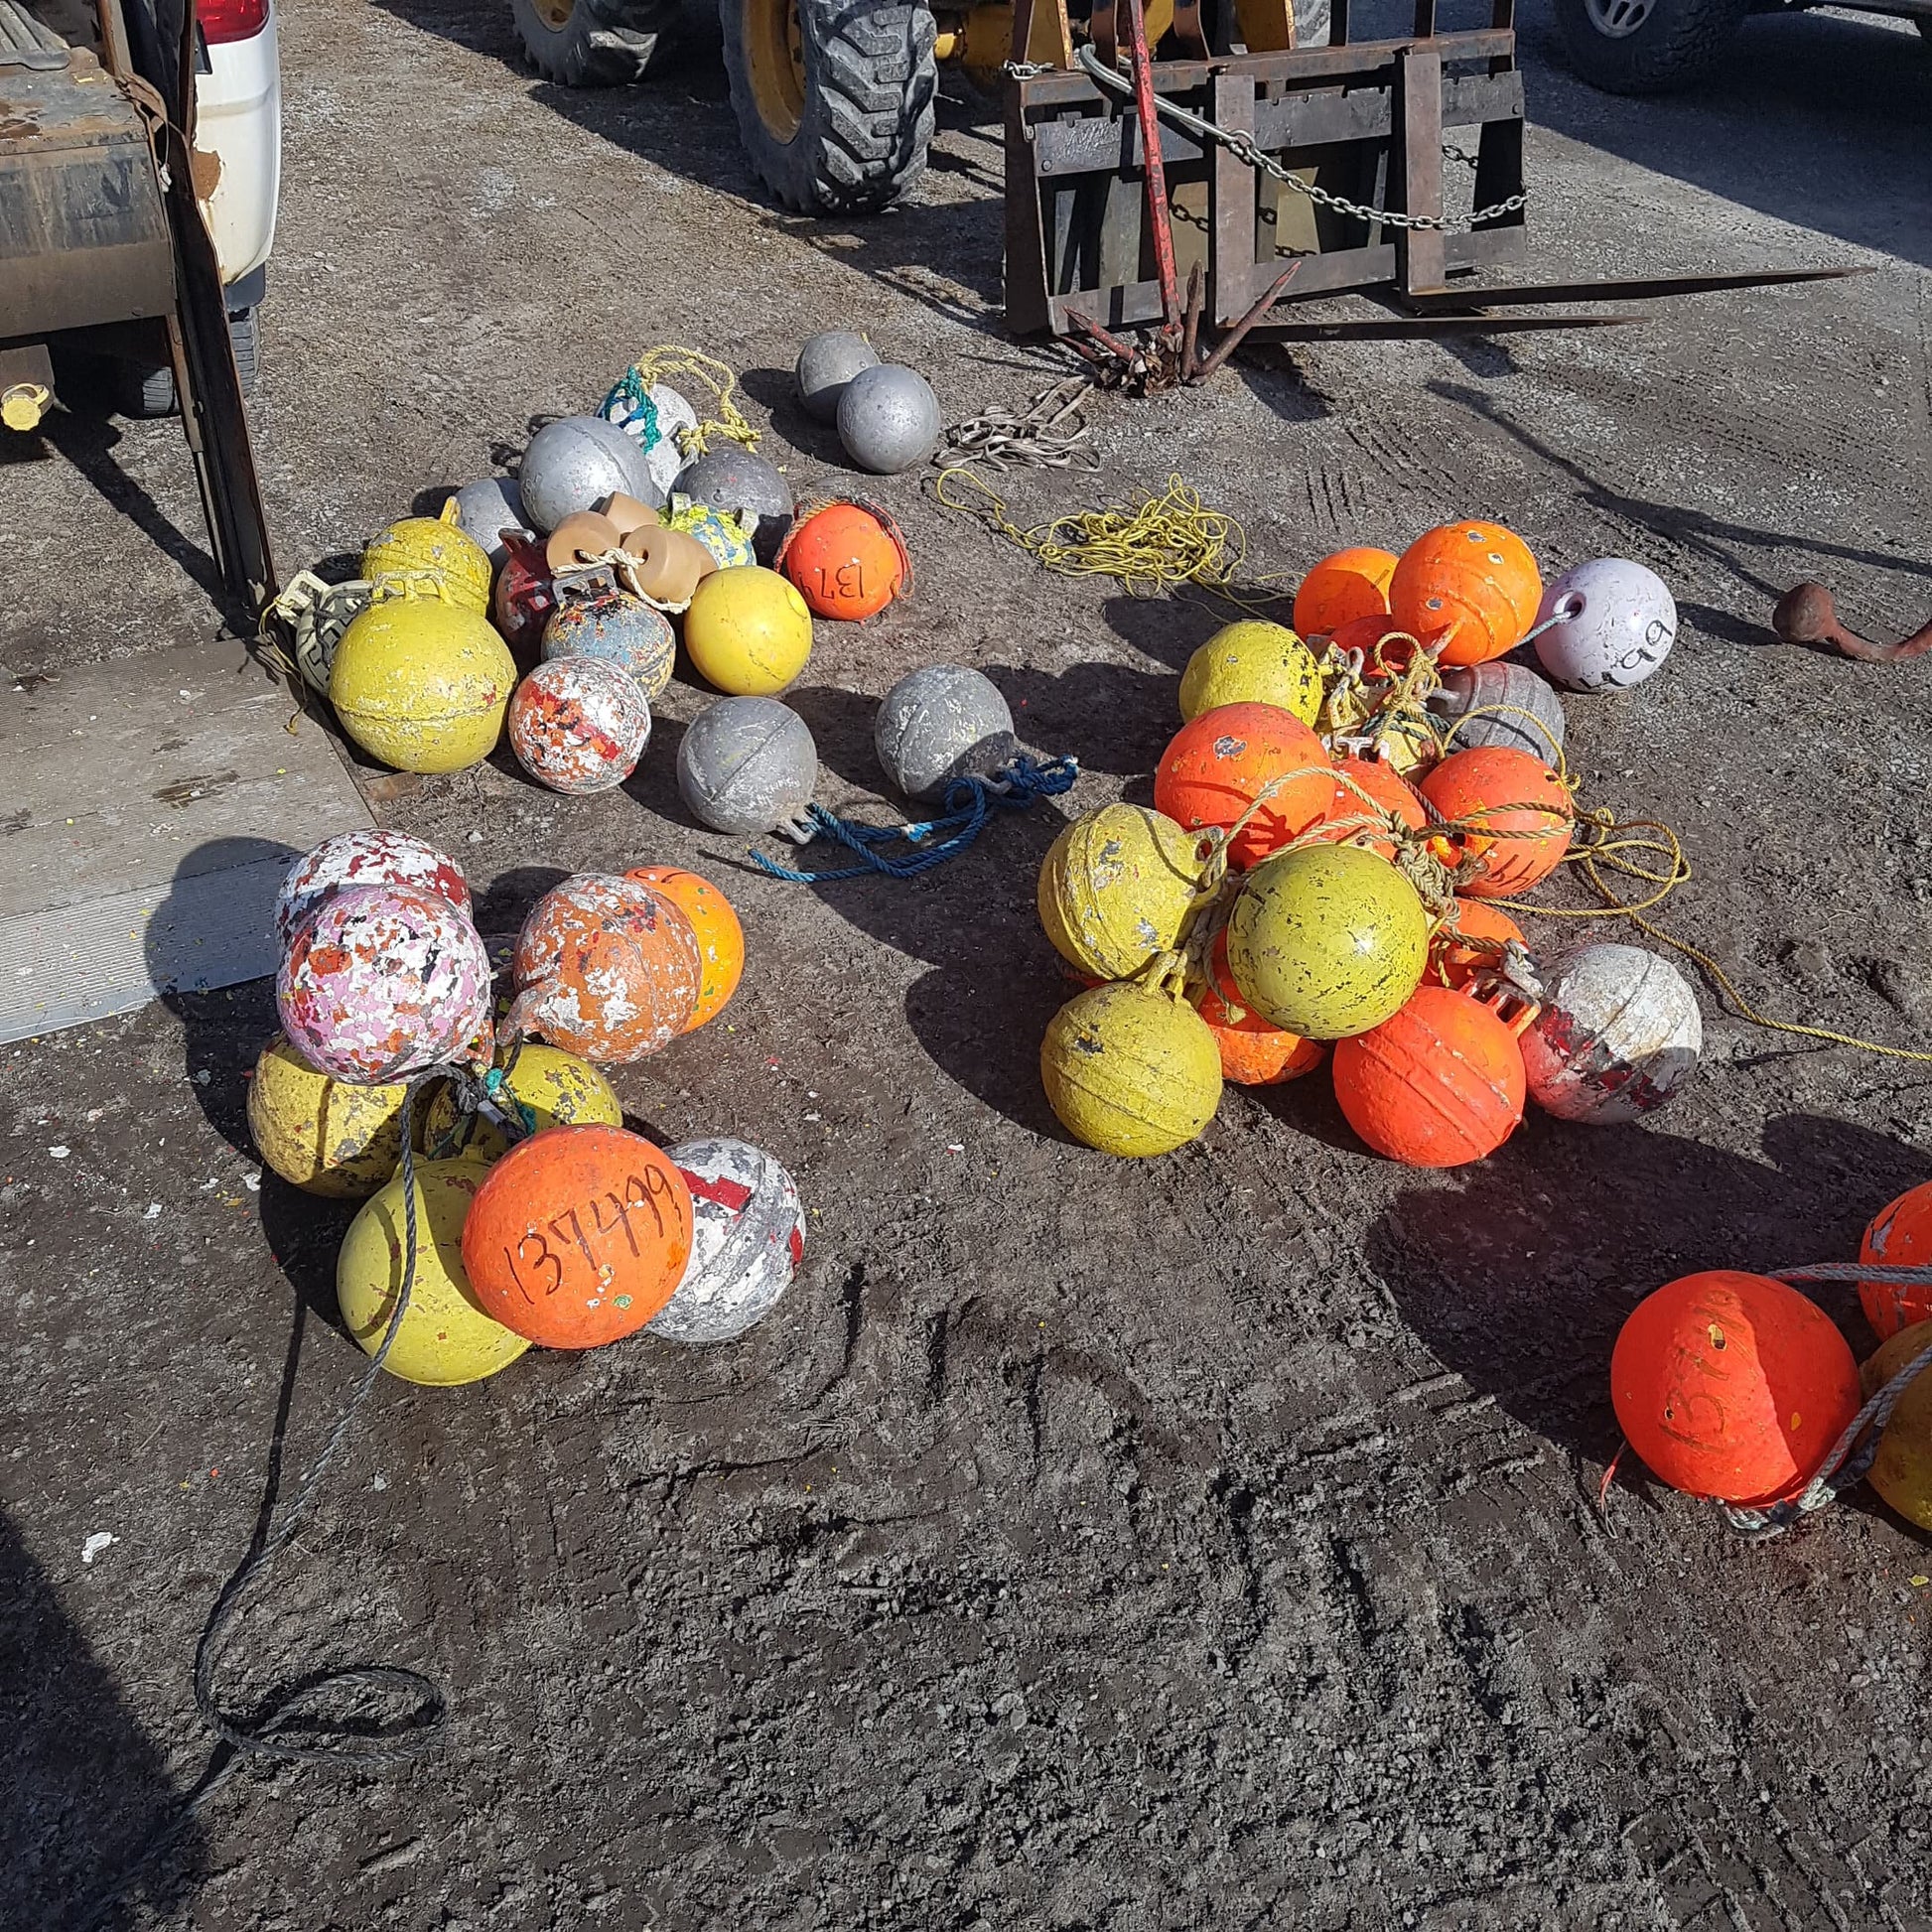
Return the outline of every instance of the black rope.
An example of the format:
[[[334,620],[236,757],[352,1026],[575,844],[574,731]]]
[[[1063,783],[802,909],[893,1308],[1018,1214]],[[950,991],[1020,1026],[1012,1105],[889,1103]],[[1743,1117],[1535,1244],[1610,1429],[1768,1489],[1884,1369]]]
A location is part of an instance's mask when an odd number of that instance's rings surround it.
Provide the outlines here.
[[[202,1718],[222,1741],[242,1753],[304,1763],[401,1764],[420,1756],[436,1741],[447,1722],[447,1700],[441,1688],[422,1673],[399,1666],[368,1664],[342,1666],[306,1676],[269,1701],[270,1716],[253,1722],[223,1712],[213,1683],[224,1637],[248,1588],[266,1578],[293,1537],[388,1358],[412,1300],[418,1253],[418,1218],[413,1144],[414,1106],[423,1088],[462,1070],[441,1065],[411,1077],[401,1111],[401,1173],[405,1233],[404,1266],[396,1302],[380,1344],[362,1378],[282,1513],[280,1526],[247,1555],[216,1599],[198,1644],[194,1674],[195,1699]],[[322,1691],[358,1684],[411,1694],[420,1702],[416,1716],[404,1728],[371,1735],[346,1721],[299,1720],[292,1707]],[[320,1734],[301,1741],[281,1734],[298,1724]]]
[[[202,1781],[73,1929],[87,1932],[173,1845],[204,1806],[252,1758],[353,1767],[394,1767],[416,1760],[440,1740],[448,1723],[448,1698],[440,1685],[421,1672],[398,1665],[364,1664],[326,1668],[300,1675],[262,1701],[254,1718],[224,1711],[213,1684],[226,1637],[247,1591],[268,1577],[278,1556],[287,1548],[382,1371],[408,1311],[415,1283],[419,1241],[413,1137],[416,1102],[425,1087],[449,1079],[466,1113],[473,1103],[477,1077],[468,1066],[448,1065],[428,1069],[410,1078],[400,1113],[404,1263],[397,1299],[378,1348],[317,1455],[305,1471],[273,1534],[259,1534],[210,1609],[198,1644],[193,1679],[197,1709],[219,1742]],[[366,1721],[345,1716],[334,1720],[309,1708],[317,1694],[351,1686],[407,1695],[415,1700],[414,1711],[372,1732]]]

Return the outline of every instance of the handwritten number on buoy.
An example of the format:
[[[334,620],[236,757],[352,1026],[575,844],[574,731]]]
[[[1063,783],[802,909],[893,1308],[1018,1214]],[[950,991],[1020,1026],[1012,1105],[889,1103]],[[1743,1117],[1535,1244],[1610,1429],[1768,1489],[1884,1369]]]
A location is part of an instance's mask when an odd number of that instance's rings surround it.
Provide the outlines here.
[[[834,572],[821,565],[813,570],[818,582],[819,597],[824,601],[863,601],[866,596],[863,561],[852,557]]]
[[[517,1265],[534,1242],[536,1251],[531,1263],[533,1269],[540,1270],[546,1262],[552,1271],[551,1281],[542,1291],[546,1296],[556,1293],[562,1282],[563,1266],[561,1258],[552,1251],[541,1233],[533,1227],[520,1240],[514,1253],[505,1248],[505,1259],[512,1277],[527,1302],[534,1304],[537,1298]]]
[[[642,1254],[628,1217],[634,1208],[648,1208],[660,1240],[666,1231],[662,1203],[672,1192],[669,1178],[653,1167],[643,1175],[627,1174],[622,1198],[612,1190],[587,1204],[592,1227],[587,1235],[579,1208],[572,1208],[547,1222],[549,1233],[564,1247],[575,1246],[595,1277],[604,1273],[595,1241],[621,1231],[633,1258]],[[514,1250],[503,1250],[511,1276],[526,1301],[534,1306],[539,1296],[554,1296],[563,1285],[564,1262],[543,1231],[533,1226],[526,1231]],[[547,1282],[541,1278],[544,1268],[550,1270]],[[525,1280],[525,1267],[533,1279]]]

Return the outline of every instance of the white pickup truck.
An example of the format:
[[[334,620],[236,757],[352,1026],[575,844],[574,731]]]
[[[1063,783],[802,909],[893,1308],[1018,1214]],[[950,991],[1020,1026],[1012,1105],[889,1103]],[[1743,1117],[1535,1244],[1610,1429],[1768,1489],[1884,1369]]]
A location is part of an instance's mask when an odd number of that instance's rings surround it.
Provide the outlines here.
[[[112,0],[104,10],[89,0],[0,0],[0,229],[8,273],[0,278],[0,375],[52,337],[106,356],[115,372],[116,399],[131,414],[163,414],[175,407],[174,384],[152,319],[171,309],[152,183],[142,179],[146,138],[135,99],[116,84],[102,30],[122,39],[138,73],[165,71],[161,50],[182,42],[183,0]],[[274,0],[200,0],[194,49],[196,117],[194,167],[196,197],[213,241],[243,392],[252,388],[257,360],[256,319],[274,235],[280,172],[280,72]]]

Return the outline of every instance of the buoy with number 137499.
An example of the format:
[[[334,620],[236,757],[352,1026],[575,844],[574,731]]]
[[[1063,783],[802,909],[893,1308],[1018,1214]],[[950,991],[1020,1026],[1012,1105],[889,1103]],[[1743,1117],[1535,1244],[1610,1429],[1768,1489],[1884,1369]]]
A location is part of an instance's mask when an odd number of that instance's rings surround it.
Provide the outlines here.
[[[559,1126],[519,1143],[490,1170],[471,1206],[462,1237],[463,1260],[478,1300],[492,1318],[545,1347],[583,1349],[621,1338],[643,1326],[666,1303],[682,1278],[692,1244],[692,1205],[688,1184],[664,1152],[642,1137],[616,1126]]]

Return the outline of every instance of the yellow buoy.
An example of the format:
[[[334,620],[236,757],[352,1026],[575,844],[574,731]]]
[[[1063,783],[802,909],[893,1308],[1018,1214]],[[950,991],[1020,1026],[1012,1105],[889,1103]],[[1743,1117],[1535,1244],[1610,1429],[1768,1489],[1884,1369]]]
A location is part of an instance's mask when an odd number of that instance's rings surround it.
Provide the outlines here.
[[[521,1356],[532,1344],[485,1313],[473,1294],[462,1258],[462,1232],[474,1195],[489,1171],[481,1160],[416,1161],[417,1262],[410,1302],[384,1369],[403,1380],[423,1386],[460,1386],[483,1379]],[[337,1265],[338,1299],[345,1324],[364,1352],[374,1357],[393,1315],[405,1269],[406,1235],[402,1181],[398,1173],[357,1212],[344,1240]]]
[[[507,1070],[501,1084],[505,1095],[493,1103],[506,1113],[514,1111],[509,1102],[520,1102],[531,1114],[530,1133],[561,1125],[594,1124],[621,1126],[622,1109],[613,1086],[597,1068],[580,1057],[548,1044],[524,1042],[512,1058],[510,1048],[497,1049],[494,1066]],[[439,1086],[425,1117],[424,1146],[432,1158],[445,1159],[464,1154],[488,1164],[501,1157],[512,1143],[504,1128],[484,1114],[461,1118],[448,1086]]]
[[[1065,1005],[1049,1023],[1040,1050],[1041,1077],[1050,1106],[1065,1128],[1085,1145],[1116,1156],[1141,1158],[1166,1154],[1196,1138],[1215,1114],[1223,1087],[1220,1054],[1212,1032],[1191,1007],[1139,982],[1120,982],[1081,993]]]
[[[1429,917],[1415,889],[1396,868],[1364,848],[1321,844],[1280,853],[1265,860],[1248,875],[1229,916],[1226,941],[1229,970],[1245,1003],[1272,1025],[1307,1038],[1330,1040],[1365,1033],[1402,1009],[1419,985],[1428,959]]]
[[[360,575],[373,583],[390,576],[413,571],[432,571],[440,574],[457,606],[483,616],[488,610],[493,572],[487,553],[456,521],[456,498],[450,498],[440,517],[414,516],[396,520],[371,541],[363,553]]]
[[[756,565],[719,569],[700,581],[684,618],[683,640],[694,667],[717,689],[734,696],[769,696],[785,689],[805,668],[812,646],[811,613],[797,589],[783,576]]]
[[[455,771],[481,761],[495,746],[517,674],[505,643],[485,619],[453,603],[444,584],[391,580],[343,633],[330,675],[329,696],[346,733],[364,750],[395,768],[426,773]]]
[[[355,1198],[371,1194],[393,1175],[401,1155],[400,1116],[407,1083],[364,1086],[337,1080],[310,1065],[279,1033],[261,1052],[248,1088],[246,1111],[251,1137],[265,1164],[282,1178],[312,1193],[335,1198]]]
[[[1036,888],[1036,905],[1044,931],[1059,953],[1082,974],[1108,980],[1125,979],[1156,954],[1175,947],[1180,926],[1201,886],[1200,837],[1150,807],[1114,802],[1082,816],[1063,829],[1044,857]]]
[[[1322,704],[1323,686],[1315,658],[1301,637],[1287,626],[1257,619],[1234,621],[1216,632],[1192,654],[1182,674],[1179,697],[1181,716],[1189,722],[1204,711],[1233,703],[1254,702],[1271,704],[1291,712],[1306,725],[1313,726]]]
[[[1926,1370],[1910,1383],[1892,1411],[1868,1473],[1871,1486],[1892,1509],[1922,1529],[1932,1530],[1932,1370]],[[1862,1369],[1863,1395],[1867,1400],[1932,1342],[1932,1320],[1898,1330]]]

